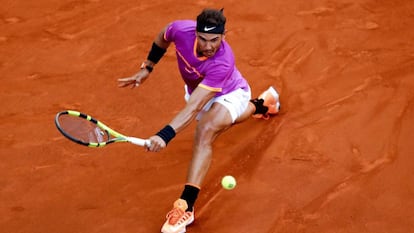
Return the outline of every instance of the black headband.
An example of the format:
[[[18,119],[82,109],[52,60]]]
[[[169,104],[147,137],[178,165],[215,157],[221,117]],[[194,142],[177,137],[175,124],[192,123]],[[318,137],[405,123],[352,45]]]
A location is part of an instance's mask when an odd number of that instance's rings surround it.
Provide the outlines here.
[[[224,24],[220,24],[216,25],[206,24],[198,23],[196,28],[197,32],[207,33],[214,34],[223,34],[224,32]]]

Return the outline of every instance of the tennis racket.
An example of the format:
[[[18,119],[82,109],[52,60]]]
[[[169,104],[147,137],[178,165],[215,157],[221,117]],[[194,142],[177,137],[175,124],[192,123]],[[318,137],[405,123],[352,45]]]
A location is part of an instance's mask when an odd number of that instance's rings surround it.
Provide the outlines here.
[[[101,122],[90,116],[86,114],[77,111],[69,110],[58,112],[55,118],[55,124],[59,131],[67,138],[79,144],[90,147],[102,147],[112,143],[119,142],[128,142],[139,146],[143,146],[149,147],[151,143],[147,140],[139,138],[126,136],[110,128]]]

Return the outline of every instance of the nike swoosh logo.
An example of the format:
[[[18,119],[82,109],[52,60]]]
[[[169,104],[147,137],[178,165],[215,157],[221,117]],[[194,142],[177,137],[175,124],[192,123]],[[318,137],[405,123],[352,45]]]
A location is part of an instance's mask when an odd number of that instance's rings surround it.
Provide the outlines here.
[[[210,27],[205,26],[204,29],[204,31],[210,31],[216,28],[216,26]]]

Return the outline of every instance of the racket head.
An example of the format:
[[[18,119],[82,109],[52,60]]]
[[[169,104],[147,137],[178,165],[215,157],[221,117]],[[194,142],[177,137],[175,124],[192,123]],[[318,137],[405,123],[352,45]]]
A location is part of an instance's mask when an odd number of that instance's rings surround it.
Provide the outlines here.
[[[125,141],[127,140],[120,134],[114,131],[105,125],[94,118],[86,114],[77,111],[68,110],[57,113],[55,117],[55,124],[58,129],[64,136],[72,141],[77,143],[81,145],[92,147],[102,147],[114,142]]]

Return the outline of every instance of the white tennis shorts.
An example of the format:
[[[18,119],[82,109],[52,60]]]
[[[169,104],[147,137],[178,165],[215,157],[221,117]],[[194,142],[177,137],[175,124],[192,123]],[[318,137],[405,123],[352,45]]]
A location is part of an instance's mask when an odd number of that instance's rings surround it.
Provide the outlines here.
[[[212,98],[197,115],[196,119],[199,120],[203,114],[211,108],[212,104],[216,102],[222,104],[228,110],[231,115],[233,124],[237,118],[243,114],[246,110],[249,102],[251,98],[251,94],[250,87],[247,91],[240,88],[239,89],[224,95],[217,97]],[[187,103],[190,97],[187,88],[186,84],[184,87],[185,91],[185,95],[184,98]]]

